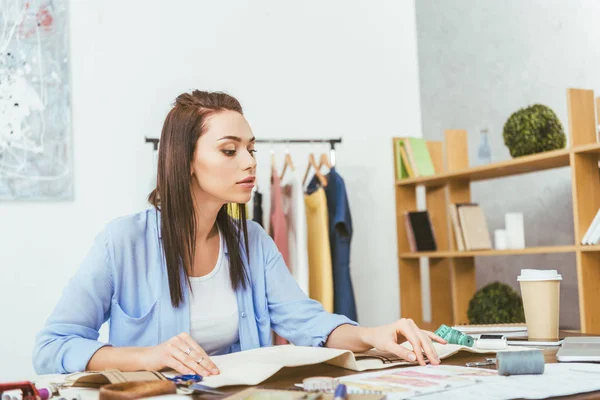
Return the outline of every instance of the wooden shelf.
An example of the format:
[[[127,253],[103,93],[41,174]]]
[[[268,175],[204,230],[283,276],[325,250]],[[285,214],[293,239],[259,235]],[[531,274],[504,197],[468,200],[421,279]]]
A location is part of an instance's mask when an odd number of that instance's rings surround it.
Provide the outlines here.
[[[433,176],[399,180],[395,183],[400,186],[411,185],[439,186],[444,185],[453,180],[474,181],[498,178],[544,170],[565,167],[570,165],[570,149],[561,149],[533,155],[525,156],[510,160],[462,170],[437,174]]]
[[[475,261],[476,257],[529,255],[538,254],[571,253],[575,255],[581,331],[600,335],[600,245],[583,245],[579,243],[600,209],[600,169],[597,162],[600,157],[600,144],[598,140],[597,123],[600,119],[600,98],[595,99],[593,90],[567,89],[568,129],[570,148],[551,151],[472,168],[469,167],[467,131],[460,129],[445,130],[445,141],[428,141],[427,145],[435,171],[439,171],[435,176],[398,180],[394,181],[396,204],[397,237],[399,253],[398,262],[400,281],[400,309],[402,317],[414,319],[418,323],[423,322],[419,258],[426,257],[430,259],[429,282],[430,286],[431,324],[436,327],[442,324],[465,324],[469,322],[467,312],[469,303],[477,288]],[[447,204],[471,202],[471,182],[505,177],[570,166],[573,203],[574,236],[576,244],[570,245],[533,247],[517,250],[456,251],[457,246]],[[410,252],[410,233],[406,226],[405,213],[417,209],[417,185],[425,185],[426,202],[438,248],[454,250],[431,252]],[[403,138],[393,138],[395,171],[401,158],[396,141]]]
[[[418,258],[422,257],[437,258],[458,258],[465,257],[488,256],[502,256],[519,255],[540,254],[563,253],[575,252],[579,246],[571,245],[565,245],[563,246],[554,246],[534,247],[522,249],[494,250],[460,251],[443,251],[431,252],[401,253],[399,258]],[[583,246],[581,251],[600,251],[600,246]],[[596,247],[596,250],[591,248]]]
[[[591,144],[578,146],[573,149],[573,152],[578,154],[587,153],[600,153],[600,143],[593,143]]]
[[[600,251],[600,245],[582,245],[578,248],[583,252],[595,252]]]

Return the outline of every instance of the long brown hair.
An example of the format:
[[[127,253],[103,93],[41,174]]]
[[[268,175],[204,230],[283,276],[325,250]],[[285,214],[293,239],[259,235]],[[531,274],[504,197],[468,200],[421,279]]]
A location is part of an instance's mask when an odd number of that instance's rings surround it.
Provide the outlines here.
[[[208,92],[196,90],[191,93],[184,93],[178,96],[173,107],[166,117],[161,134],[158,158],[157,185],[147,199],[161,214],[161,233],[167,268],[171,301],[174,307],[178,307],[183,301],[183,291],[181,277],[182,268],[188,285],[190,285],[189,275],[195,254],[196,233],[197,223],[195,216],[190,173],[196,142],[205,131],[207,117],[215,113],[227,110],[243,113],[240,103],[232,96],[219,92]],[[241,249],[242,235],[248,257],[248,240],[245,204],[239,204],[236,219],[229,216],[226,203],[218,212],[216,222],[225,240],[229,255],[230,277],[233,289],[246,288],[248,275],[243,263]]]

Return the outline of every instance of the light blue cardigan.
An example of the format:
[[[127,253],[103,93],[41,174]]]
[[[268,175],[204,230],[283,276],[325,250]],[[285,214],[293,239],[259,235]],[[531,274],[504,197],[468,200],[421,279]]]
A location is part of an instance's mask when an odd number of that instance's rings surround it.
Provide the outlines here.
[[[152,208],[139,213],[120,218],[108,224],[98,236],[75,276],[68,283],[55,309],[36,338],[33,354],[33,364],[38,374],[84,371],[92,355],[105,344],[98,341],[100,326],[110,318],[109,344],[115,346],[151,346],[159,344],[182,332],[190,332],[188,291],[184,290],[184,303],[177,309],[171,303],[166,267],[162,250],[159,212]],[[295,282],[274,242],[257,223],[248,220],[249,264],[244,252],[243,259],[248,268],[251,285],[236,292],[239,311],[239,341],[231,346],[226,353],[272,345],[272,329],[293,344],[308,346],[323,346],[331,332],[340,324],[357,324],[343,316],[326,312],[320,303],[308,298]]]

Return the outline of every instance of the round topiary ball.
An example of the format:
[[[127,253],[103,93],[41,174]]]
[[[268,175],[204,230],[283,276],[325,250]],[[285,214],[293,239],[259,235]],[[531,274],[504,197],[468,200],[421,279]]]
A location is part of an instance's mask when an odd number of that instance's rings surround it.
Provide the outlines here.
[[[477,291],[469,303],[467,314],[471,324],[491,324],[514,323],[520,323],[525,322],[524,311],[521,297],[517,292],[508,285],[500,282],[494,282]]]
[[[509,148],[511,156],[516,157],[564,148],[566,144],[566,136],[563,130],[562,124],[556,115],[549,107],[538,104],[520,109],[511,115],[506,122],[503,129],[504,144]]]

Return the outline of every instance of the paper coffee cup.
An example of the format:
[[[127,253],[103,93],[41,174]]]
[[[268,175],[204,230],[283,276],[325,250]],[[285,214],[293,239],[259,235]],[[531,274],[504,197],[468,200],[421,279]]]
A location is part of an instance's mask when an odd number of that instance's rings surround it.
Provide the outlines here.
[[[560,283],[562,276],[555,270],[547,270],[523,269],[518,279],[520,286],[529,338],[536,339],[559,339],[559,316],[560,294]]]

